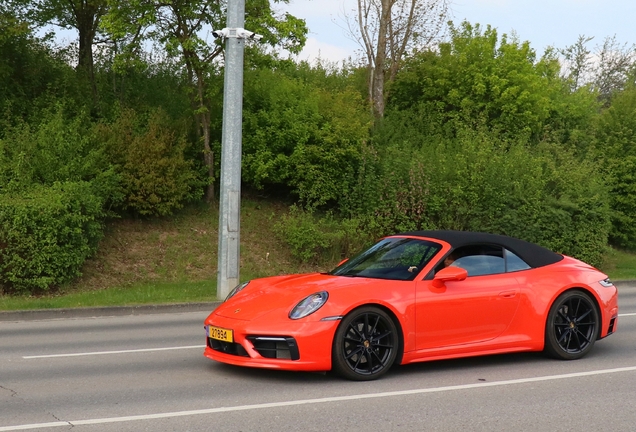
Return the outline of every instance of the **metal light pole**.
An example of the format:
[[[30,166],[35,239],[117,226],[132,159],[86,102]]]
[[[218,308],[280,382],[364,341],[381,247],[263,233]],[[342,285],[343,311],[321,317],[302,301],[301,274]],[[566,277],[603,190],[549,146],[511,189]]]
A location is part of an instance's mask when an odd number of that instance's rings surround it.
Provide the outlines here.
[[[241,159],[242,147],[242,115],[244,52],[245,36],[240,35],[244,25],[245,5],[244,0],[228,0],[227,28],[221,31],[221,35],[225,37],[226,46],[223,113],[221,169],[220,194],[218,262],[217,296],[220,300],[224,299],[239,282],[240,234]]]

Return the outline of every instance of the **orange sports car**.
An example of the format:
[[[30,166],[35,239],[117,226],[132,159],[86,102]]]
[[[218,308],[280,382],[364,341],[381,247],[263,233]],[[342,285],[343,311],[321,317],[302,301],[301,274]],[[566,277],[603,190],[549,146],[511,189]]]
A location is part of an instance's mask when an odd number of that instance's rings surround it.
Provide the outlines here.
[[[205,356],[220,362],[242,366],[303,371],[333,371],[350,380],[371,380],[382,376],[392,365],[442,359],[524,351],[543,351],[559,359],[578,359],[589,352],[596,341],[617,331],[617,290],[605,274],[579,260],[553,252],[535,244],[505,236],[482,233],[450,231],[418,231],[386,237],[352,259],[343,262],[330,272],[255,279],[237,286],[220,306],[205,319],[206,341]]]

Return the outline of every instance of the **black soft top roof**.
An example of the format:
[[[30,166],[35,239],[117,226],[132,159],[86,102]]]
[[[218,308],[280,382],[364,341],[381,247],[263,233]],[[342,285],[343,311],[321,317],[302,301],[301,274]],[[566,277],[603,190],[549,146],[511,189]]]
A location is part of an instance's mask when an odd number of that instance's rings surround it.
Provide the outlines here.
[[[453,249],[464,246],[480,244],[499,245],[513,252],[517,255],[533,268],[540,267],[558,262],[563,259],[563,256],[541,246],[522,240],[502,235],[476,232],[435,230],[437,231],[416,231],[397,234],[398,235],[416,236],[442,240],[450,244]]]

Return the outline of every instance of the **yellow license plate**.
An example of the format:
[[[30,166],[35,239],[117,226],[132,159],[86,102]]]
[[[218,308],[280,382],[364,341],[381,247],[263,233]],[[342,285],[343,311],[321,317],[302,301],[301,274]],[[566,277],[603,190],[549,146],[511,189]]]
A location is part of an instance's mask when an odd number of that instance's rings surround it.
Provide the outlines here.
[[[220,328],[212,326],[208,326],[208,336],[213,339],[233,343],[233,332],[232,330]]]

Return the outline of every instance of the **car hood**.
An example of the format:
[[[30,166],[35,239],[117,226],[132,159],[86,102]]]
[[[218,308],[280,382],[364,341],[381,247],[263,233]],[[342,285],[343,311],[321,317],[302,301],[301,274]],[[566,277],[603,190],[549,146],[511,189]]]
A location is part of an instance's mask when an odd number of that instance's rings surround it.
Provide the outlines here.
[[[229,300],[223,303],[215,310],[215,314],[229,318],[244,320],[253,320],[272,313],[272,319],[287,319],[288,314],[295,305],[307,296],[320,291],[331,291],[353,285],[359,286],[365,280],[358,278],[352,278],[316,273],[308,274],[265,278],[252,280],[245,288]]]

